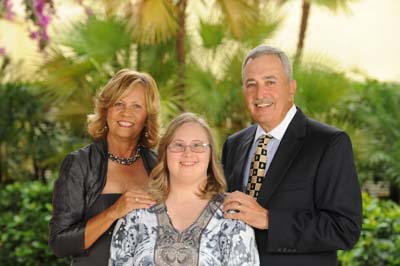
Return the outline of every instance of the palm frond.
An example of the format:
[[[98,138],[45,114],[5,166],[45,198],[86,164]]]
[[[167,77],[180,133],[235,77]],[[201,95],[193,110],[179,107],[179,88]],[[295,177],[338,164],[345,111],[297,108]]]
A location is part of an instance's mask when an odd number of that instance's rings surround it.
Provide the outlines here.
[[[258,45],[268,38],[271,38],[277,31],[282,24],[284,17],[281,12],[279,7],[274,7],[271,5],[263,5],[260,10],[255,22],[252,26],[243,33],[241,40],[241,42],[249,46],[250,47],[254,47]]]
[[[171,0],[143,0],[138,2],[134,9],[126,15],[129,17],[129,25],[136,40],[142,44],[153,44],[166,41],[167,40],[175,35],[178,29],[178,24],[176,18],[176,8]]]
[[[236,40],[241,40],[245,32],[249,30],[256,24],[258,15],[258,6],[252,5],[246,0],[238,0],[234,1],[226,0],[215,0],[215,5],[222,11],[222,15],[224,19],[225,23],[229,28],[233,35]]]
[[[91,58],[101,62],[107,61],[114,58],[118,50],[129,49],[132,42],[132,40],[127,28],[127,24],[123,21],[114,17],[103,19],[92,15],[87,21],[74,23],[67,29],[67,33],[64,33],[59,39],[58,44],[68,47],[77,56]]]
[[[344,73],[326,65],[321,63],[323,60],[316,62],[308,62],[301,65],[297,65],[295,70],[294,77],[297,82],[296,103],[301,107],[304,112],[313,117],[315,117],[322,113],[325,113],[332,109],[337,107],[341,100],[351,92],[351,82]]]
[[[200,20],[200,27],[199,31],[203,46],[208,49],[216,49],[222,42],[224,38],[225,34],[225,28],[223,24],[221,23],[210,23],[203,20]]]
[[[360,0],[313,0],[311,1],[319,6],[327,8],[331,11],[335,13],[339,11],[340,10],[346,12],[344,13],[350,14],[351,12],[350,4],[356,2]]]
[[[123,6],[125,7],[126,2],[130,2],[129,1],[113,0],[104,0],[103,3],[106,15],[110,17],[110,16],[114,16],[118,14],[119,9]]]
[[[185,106],[187,110],[193,111],[203,115],[209,118],[211,124],[217,124],[221,122],[221,112],[224,107],[224,96],[219,88],[218,83],[215,77],[212,72],[208,69],[203,69],[193,62],[187,69],[187,75],[188,77],[185,82],[187,87],[185,93],[185,97],[187,101]]]

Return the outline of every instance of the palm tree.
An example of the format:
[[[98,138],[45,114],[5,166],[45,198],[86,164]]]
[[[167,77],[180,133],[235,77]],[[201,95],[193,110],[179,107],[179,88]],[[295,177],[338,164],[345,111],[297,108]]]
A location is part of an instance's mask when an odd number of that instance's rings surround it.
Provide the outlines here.
[[[187,69],[188,74],[184,81],[187,86],[185,93],[185,109],[196,112],[206,117],[213,128],[217,139],[217,146],[221,145],[226,136],[246,126],[250,123],[250,118],[247,112],[244,111],[246,108],[241,89],[241,66],[243,58],[248,50],[268,38],[272,36],[282,22],[282,18],[279,14],[278,10],[271,10],[269,6],[260,5],[259,14],[253,23],[251,29],[236,36],[230,31],[226,31],[226,25],[224,21],[218,20],[200,21],[200,29],[201,45],[192,47],[193,53],[189,54]]]
[[[125,67],[132,67],[132,55],[131,51],[132,39],[124,22],[115,18],[103,19],[92,16],[87,21],[74,23],[67,27],[61,29],[59,38],[54,38],[54,42],[50,49],[46,60],[39,73],[41,78],[41,83],[45,89],[46,95],[50,98],[58,118],[62,121],[67,121],[71,126],[72,135],[79,136],[83,136],[85,131],[85,116],[93,110],[93,97],[98,89],[105,84],[110,77],[118,70]]]
[[[47,92],[53,95],[56,100],[59,118],[70,121],[77,135],[81,135],[84,131],[84,116],[92,110],[92,98],[98,88],[104,84],[114,72],[120,68],[127,67],[134,68],[140,65],[140,70],[150,72],[157,80],[165,106],[163,113],[168,118],[178,111],[184,109],[184,98],[185,70],[187,62],[186,56],[189,54],[186,31],[187,1],[151,0],[136,1],[133,6],[130,1],[110,1],[105,1],[105,12],[101,15],[93,15],[83,22],[74,23],[68,30],[63,30],[61,38],[55,38],[55,43],[51,49],[46,62],[42,69],[42,80],[48,89]],[[256,21],[256,9],[243,0],[231,2],[219,0],[212,4],[225,12],[220,17],[221,23],[231,23],[227,35],[237,39],[247,37],[244,31],[252,26],[251,21]],[[122,10],[126,11],[121,16]]]
[[[171,38],[175,39],[175,53],[177,65],[176,82],[176,95],[182,94],[185,89],[185,78],[188,49],[186,23],[187,25],[187,12],[190,2],[187,0],[174,1],[170,0],[138,0],[134,5],[128,4],[131,9],[127,14],[129,18],[129,24],[133,32],[134,36],[138,41],[139,47],[142,45],[152,45],[164,42]],[[250,30],[256,21],[259,14],[257,1],[235,0],[237,1],[221,0],[216,0],[210,4],[216,11],[221,13],[220,19],[225,23],[227,30],[231,32],[234,38],[239,39],[243,37],[246,32]],[[111,7],[115,0],[108,0],[108,5]],[[119,12],[114,7],[114,12]]]
[[[314,4],[318,6],[324,7],[333,12],[336,12],[340,10],[347,12],[351,11],[350,10],[350,4],[359,0],[302,0],[302,12],[299,31],[298,38],[297,48],[295,56],[295,63],[300,63],[303,52],[304,46],[304,42],[308,25],[308,22],[311,10],[311,6]],[[278,2],[282,4],[287,2],[290,0],[278,0]]]

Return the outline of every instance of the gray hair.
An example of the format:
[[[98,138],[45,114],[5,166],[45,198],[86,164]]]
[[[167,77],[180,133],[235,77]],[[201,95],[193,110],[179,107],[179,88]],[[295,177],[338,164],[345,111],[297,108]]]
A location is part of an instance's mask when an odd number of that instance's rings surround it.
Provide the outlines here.
[[[293,75],[292,64],[291,62],[285,53],[281,50],[277,48],[271,46],[263,45],[259,45],[251,50],[246,56],[243,62],[242,67],[242,82],[244,79],[243,72],[244,68],[249,60],[252,59],[265,55],[273,55],[277,56],[280,60],[282,64],[283,70],[289,82],[293,79]]]

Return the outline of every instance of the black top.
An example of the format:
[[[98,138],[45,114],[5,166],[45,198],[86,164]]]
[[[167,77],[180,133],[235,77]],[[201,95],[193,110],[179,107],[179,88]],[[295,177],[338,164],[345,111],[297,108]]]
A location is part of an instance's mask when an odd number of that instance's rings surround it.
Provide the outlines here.
[[[89,266],[93,265],[100,266],[104,266],[108,265],[109,254],[111,238],[115,224],[114,222],[113,225],[105,232],[103,234],[84,254],[78,256],[72,257],[72,266]],[[121,194],[101,194],[97,199],[92,206],[88,211],[88,219],[100,213],[109,207],[117,201]]]
[[[78,256],[85,254],[84,243],[84,233],[87,220],[89,216],[89,212],[103,190],[106,183],[106,178],[108,165],[107,148],[107,144],[106,140],[101,140],[71,153],[67,155],[62,164],[60,169],[58,178],[54,184],[53,199],[53,210],[52,217],[50,222],[49,245],[57,257],[74,256]],[[148,175],[156,163],[156,156],[154,152],[142,146],[140,154]]]

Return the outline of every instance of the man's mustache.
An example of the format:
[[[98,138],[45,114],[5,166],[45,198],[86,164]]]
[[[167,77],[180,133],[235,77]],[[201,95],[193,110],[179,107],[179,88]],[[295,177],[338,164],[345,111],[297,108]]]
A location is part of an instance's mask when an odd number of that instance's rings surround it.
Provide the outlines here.
[[[273,100],[268,98],[258,98],[260,99],[256,99],[252,101],[252,104],[257,106],[259,105],[266,104],[268,105],[273,104]]]

